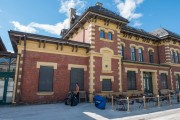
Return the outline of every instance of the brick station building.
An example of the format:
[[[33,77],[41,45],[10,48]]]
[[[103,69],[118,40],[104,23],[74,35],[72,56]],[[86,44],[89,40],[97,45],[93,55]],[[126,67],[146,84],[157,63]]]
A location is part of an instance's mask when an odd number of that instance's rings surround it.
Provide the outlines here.
[[[147,93],[158,94],[160,90],[168,90],[166,89],[177,91],[180,89],[179,85],[180,75],[179,52],[180,54],[180,36],[170,31],[163,28],[158,29],[150,33],[143,30],[134,28],[127,25],[129,21],[113,12],[103,7],[104,6],[100,3],[95,4],[97,5],[89,7],[81,16],[76,15],[75,9],[70,9],[70,28],[62,30],[61,33],[62,38],[57,38],[46,36],[15,31],[9,31],[9,35],[15,52],[21,56],[17,60],[17,66],[14,87],[14,93],[13,102],[22,103],[36,103],[62,101],[67,97],[68,92],[75,89],[75,83],[78,82],[81,91],[86,91],[89,96],[89,100],[92,101],[93,94],[106,92],[111,93],[121,93],[130,95],[133,94]]]

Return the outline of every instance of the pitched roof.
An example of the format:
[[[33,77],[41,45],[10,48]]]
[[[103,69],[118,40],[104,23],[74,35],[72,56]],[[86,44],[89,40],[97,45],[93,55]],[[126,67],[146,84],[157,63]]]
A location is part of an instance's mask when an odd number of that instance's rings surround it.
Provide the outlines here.
[[[97,5],[93,6],[92,6],[87,9],[87,11],[91,11],[99,14],[113,18],[121,21],[126,22],[128,23],[129,21],[116,13],[105,8],[101,6]]]
[[[137,35],[150,38],[155,40],[159,40],[157,39],[159,38],[153,35],[148,32],[146,32],[146,31],[142,29],[138,29],[130,26],[123,26],[122,29],[122,31],[129,32],[133,34],[137,34]]]
[[[157,29],[151,32],[151,34],[156,36],[162,39],[163,38],[165,38],[169,36],[180,40],[180,35],[177,34],[164,28],[160,28],[158,29]]]
[[[7,51],[7,50],[0,36],[0,51]]]
[[[14,51],[17,52],[17,42],[19,39],[19,37],[25,37],[34,40],[40,40],[52,43],[58,43],[67,45],[72,46],[77,46],[79,47],[88,49],[90,46],[90,44],[76,41],[61,39],[62,38],[58,38],[47,36],[41,35],[29,33],[16,31],[12,30],[11,30],[7,32],[9,33],[9,35]],[[22,40],[24,40],[23,38]]]
[[[81,21],[88,12],[92,12],[101,15],[99,16],[108,17],[114,19],[114,20],[123,22],[127,24],[128,22],[129,24],[129,21],[116,13],[105,8],[101,6],[97,5],[93,6],[92,6],[85,10],[85,11],[81,16],[77,17],[77,18],[74,23],[75,24],[72,24],[70,28],[63,34],[62,33],[63,37],[62,35],[63,39],[65,35],[67,35],[68,32],[74,27],[76,26],[74,25],[77,25],[79,21]]]

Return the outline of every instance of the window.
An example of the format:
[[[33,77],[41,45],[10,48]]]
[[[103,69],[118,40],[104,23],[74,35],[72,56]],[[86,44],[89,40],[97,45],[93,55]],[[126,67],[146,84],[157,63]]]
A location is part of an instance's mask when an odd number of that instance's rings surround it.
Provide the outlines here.
[[[153,53],[151,49],[149,52],[149,62],[152,63],[154,62],[153,57]]]
[[[105,33],[102,29],[100,32],[100,38],[105,38]]]
[[[167,75],[165,73],[161,73],[160,78],[161,76],[161,83],[162,89],[167,89],[168,88],[167,81]]]
[[[120,54],[124,59],[124,47],[121,43],[120,48]]]
[[[39,82],[38,91],[43,92],[49,92],[53,91],[53,81],[54,71],[53,67],[47,66],[40,66],[39,77]]]
[[[171,62],[174,63],[175,62],[174,57],[174,51],[172,49],[171,54]]]
[[[136,75],[135,71],[128,71],[127,74],[128,86],[128,90],[136,90]]]
[[[112,33],[110,32],[108,32],[108,39],[111,40],[112,40]]]
[[[179,63],[179,54],[176,50],[176,63]]]
[[[135,48],[133,46],[131,49],[131,60],[136,61],[136,57]]]
[[[179,74],[177,74],[175,75],[176,83],[176,90],[180,90],[180,78]]]
[[[142,62],[143,62],[143,52],[141,48],[139,48],[138,51],[139,57],[139,61]]]
[[[103,79],[102,84],[102,91],[112,91],[112,84],[111,79]]]

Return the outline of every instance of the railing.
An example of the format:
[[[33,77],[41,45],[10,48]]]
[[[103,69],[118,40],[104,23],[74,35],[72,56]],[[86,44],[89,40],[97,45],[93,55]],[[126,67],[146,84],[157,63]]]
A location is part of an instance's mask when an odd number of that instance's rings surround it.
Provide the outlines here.
[[[110,100],[111,102],[111,109],[114,110],[127,111],[127,112],[140,109],[148,109],[154,107],[170,106],[174,104],[180,104],[180,92],[179,94],[175,94],[171,95],[171,94],[160,96],[159,95],[152,97],[148,97],[144,96],[136,98],[132,98],[128,97],[124,98],[120,98],[112,96],[110,97],[112,98],[106,97],[108,98],[112,100]]]

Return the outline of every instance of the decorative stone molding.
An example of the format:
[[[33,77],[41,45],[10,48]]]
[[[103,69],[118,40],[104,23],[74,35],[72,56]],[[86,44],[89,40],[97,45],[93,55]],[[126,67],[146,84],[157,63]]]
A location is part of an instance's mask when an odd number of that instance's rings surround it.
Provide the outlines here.
[[[113,83],[114,81],[114,76],[112,76],[100,75],[100,81],[103,81],[103,79],[110,79]]]
[[[137,68],[133,68],[125,67],[125,72],[132,71],[136,71],[134,72],[138,73],[138,69]]]
[[[36,68],[40,68],[40,66],[51,66],[55,69],[57,69],[57,63],[49,62],[37,62]]]
[[[154,49],[152,48],[148,48],[148,51],[152,50],[153,53],[154,51]]]
[[[83,68],[85,72],[86,70],[87,72],[87,66],[85,65],[72,64],[68,64],[68,70],[71,70],[71,68]]]

